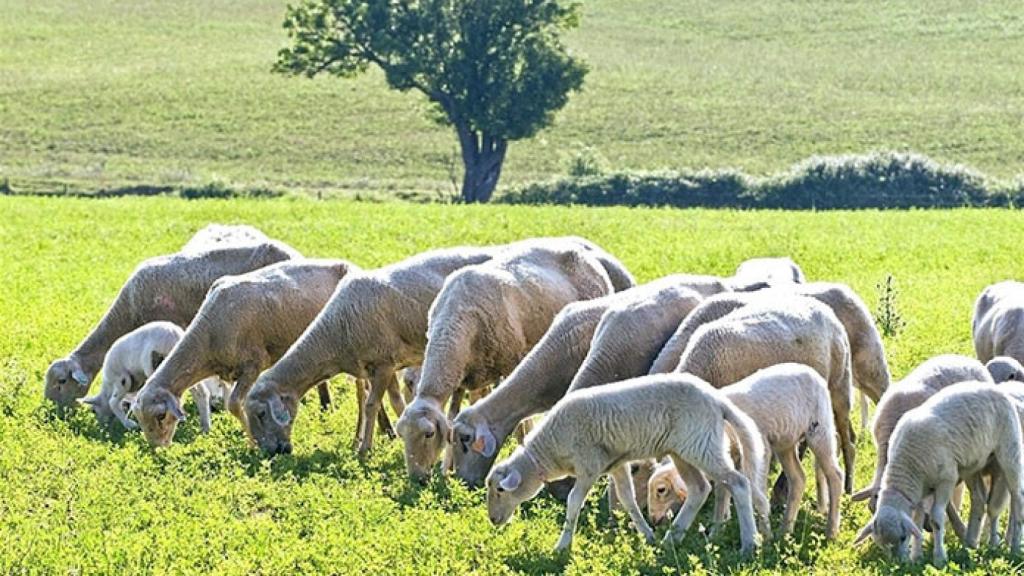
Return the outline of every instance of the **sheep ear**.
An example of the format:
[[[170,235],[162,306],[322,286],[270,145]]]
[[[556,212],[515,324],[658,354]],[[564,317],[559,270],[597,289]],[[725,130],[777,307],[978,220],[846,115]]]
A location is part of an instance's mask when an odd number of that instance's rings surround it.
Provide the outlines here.
[[[853,543],[854,546],[857,546],[861,544],[869,537],[873,534],[873,523],[869,522],[868,524],[864,526],[858,534],[856,538]]]
[[[168,408],[171,415],[179,422],[183,422],[186,420],[186,416],[178,404],[174,402],[168,402]]]
[[[442,434],[448,444],[454,444],[454,435],[453,428],[446,418],[443,417],[439,419],[439,425]]]
[[[851,496],[851,500],[855,502],[867,500],[877,495],[878,491],[877,487],[871,486],[873,487],[868,487],[856,493]]]
[[[269,408],[272,419],[280,426],[287,426],[291,421],[291,416],[278,395],[272,395],[269,401]]]
[[[905,526],[911,534],[913,534],[915,538],[920,539],[923,537],[922,533],[919,527],[915,524],[910,516],[905,513],[903,515],[903,519]]]
[[[84,386],[89,384],[89,379],[82,369],[76,367],[72,372],[71,376],[75,381]]]
[[[671,482],[675,492],[680,499],[685,501],[688,494],[688,492],[684,482],[681,477],[678,473],[674,473],[670,475]]]
[[[503,491],[514,491],[521,485],[521,476],[517,469],[511,469],[498,485]]]
[[[496,452],[496,440],[490,430],[485,426],[479,426],[475,432],[476,438],[472,445],[472,449],[476,452],[488,458],[493,456]]]
[[[156,351],[151,351],[150,357],[152,370],[154,371],[158,368],[165,358],[164,355]]]

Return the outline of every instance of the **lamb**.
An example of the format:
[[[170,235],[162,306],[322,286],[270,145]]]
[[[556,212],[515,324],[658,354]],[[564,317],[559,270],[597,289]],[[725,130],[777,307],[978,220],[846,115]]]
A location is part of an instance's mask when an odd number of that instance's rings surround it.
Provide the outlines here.
[[[1016,359],[1006,356],[997,356],[986,363],[985,367],[994,382],[999,383],[1010,381],[1024,381],[1024,367]]]
[[[674,370],[693,333],[702,325],[725,316],[731,312],[752,302],[769,301],[789,293],[793,293],[814,298],[829,306],[842,324],[849,340],[853,373],[853,386],[877,404],[889,385],[891,378],[880,334],[874,324],[869,309],[853,290],[843,284],[819,282],[795,285],[789,288],[748,293],[729,293],[709,298],[681,323],[679,327],[663,348],[651,368],[651,373],[662,373]],[[862,423],[866,421],[866,405],[862,405]]]
[[[458,247],[429,251],[376,270],[349,274],[339,285],[322,311],[278,362],[259,377],[246,399],[245,408],[250,434],[262,451],[270,455],[291,452],[291,431],[298,407],[298,400],[316,383],[342,372],[372,384],[364,409],[365,415],[356,430],[358,451],[362,456],[372,447],[373,421],[379,411],[383,394],[396,386],[396,371],[421,365],[426,342],[428,311],[447,277],[461,268],[485,262],[499,252],[496,248]]]
[[[791,259],[787,257],[770,258],[754,258],[746,260],[739,265],[729,282],[734,290],[741,290],[760,285],[766,285],[771,287],[805,283],[805,277],[799,266]]]
[[[612,308],[624,310],[637,303],[650,302],[659,292],[676,293],[692,300],[695,295],[686,288],[695,290],[706,289],[710,286],[705,277],[688,275],[671,275],[631,289],[590,300],[568,304],[557,314],[547,332],[496,390],[479,402],[461,410],[452,423],[454,444],[452,452],[455,474],[471,487],[481,484],[494,461],[501,446],[521,420],[550,408],[564,395],[591,349],[592,340],[603,315]]]
[[[1013,281],[1004,281],[986,287],[976,301],[972,323],[974,344],[978,359],[984,363],[997,356],[1007,356],[1015,359],[1019,362],[1024,362],[1024,283]]]
[[[900,420],[911,410],[920,406],[942,389],[966,381],[980,381],[992,383],[992,378],[981,363],[969,357],[958,355],[940,355],[927,360],[918,366],[899,382],[888,390],[877,406],[872,424],[873,435],[877,451],[877,458],[874,477],[871,485],[852,496],[853,501],[869,500],[869,510],[876,511],[877,497],[882,485],[882,479],[888,460],[888,453],[892,434]]]
[[[844,327],[829,307],[814,299],[802,296],[780,296],[767,301],[751,303],[697,329],[683,353],[676,371],[691,373],[719,388],[734,383],[763,368],[785,362],[801,363],[816,369],[827,381],[844,460],[846,493],[852,492],[855,454],[854,433],[850,419],[852,399],[852,372],[848,339]]]
[[[611,294],[614,289],[604,268],[592,254],[573,242],[551,240],[511,249],[487,263],[462,269],[447,279],[430,310],[427,344],[415,397],[397,422],[397,429],[404,442],[407,469],[414,480],[422,482],[429,478],[430,470],[446,442],[452,444],[450,421],[458,412],[463,390],[471,391],[494,384],[502,377],[509,374],[549,328],[556,314],[567,304]],[[450,414],[447,418],[442,407],[450,399]]]
[[[752,553],[756,544],[754,506],[761,512],[760,528],[766,530],[767,499],[756,479],[764,475],[764,448],[755,423],[720,392],[698,378],[689,375],[673,374],[647,376],[567,394],[509,458],[495,466],[486,480],[490,522],[499,526],[507,523],[518,505],[536,495],[544,481],[574,475],[577,480],[569,495],[565,523],[556,551],[570,548],[579,512],[592,485],[604,474],[611,476],[633,523],[650,544],[655,535],[638,509],[628,462],[670,455],[689,488],[689,496],[665,538],[666,542],[680,542],[710,492],[705,476],[727,487],[736,501],[743,555]],[[737,435],[744,465],[742,474],[735,469],[730,457],[725,425],[731,426]]]
[[[67,357],[54,361],[46,372],[44,397],[61,407],[68,407],[87,394],[92,380],[100,369],[106,352],[117,338],[148,322],[164,320],[185,328],[192,320],[211,285],[222,276],[246,273],[279,262],[300,257],[299,253],[283,243],[271,240],[237,245],[227,242],[213,243],[210,250],[199,250],[202,242],[189,242],[190,250],[145,260],[137,267],[121,289],[113,303],[95,328]]]
[[[784,363],[760,370],[740,381],[720,389],[723,394],[755,422],[767,446],[780,462],[789,486],[788,500],[783,519],[783,534],[792,533],[805,485],[805,479],[797,452],[798,443],[805,439],[816,460],[816,469],[819,474],[819,510],[825,505],[822,487],[827,486],[828,522],[826,528],[826,538],[831,539],[838,533],[840,514],[839,505],[842,483],[839,466],[836,457],[835,430],[827,384],[817,372],[803,364]],[[657,504],[647,507],[653,523],[663,518],[676,499],[685,499],[685,484],[673,467],[661,467],[649,481],[648,499],[655,495]],[[725,495],[716,505],[715,523],[721,524],[728,503]],[[668,484],[673,490],[663,489]]]
[[[908,557],[907,543],[909,534],[915,538],[914,557],[919,553],[922,534],[911,514],[928,495],[933,498],[930,510],[933,539],[933,563],[941,568],[946,562],[944,543],[946,509],[957,482],[966,481],[972,493],[972,503],[985,501],[974,491],[980,484],[975,477],[991,464],[997,468],[1009,490],[1011,513],[1008,534],[1012,553],[1016,555],[1020,547],[1023,495],[1021,481],[1024,471],[1022,467],[1021,424],[1013,401],[990,382],[977,381],[957,384],[940,391],[923,404],[904,415],[893,432],[889,449],[889,461],[882,478],[878,507],[871,520],[858,534],[855,544],[862,542],[870,535],[881,546],[895,551],[902,561]]]
[[[198,381],[213,375],[236,382],[225,405],[245,425],[242,402],[257,376],[284,353],[322,309],[341,280],[351,271],[359,271],[355,264],[342,260],[303,260],[278,263],[243,275],[223,277],[215,282],[201,308],[178,344],[139,392],[132,409],[148,441],[155,446],[166,446],[171,442],[177,423],[185,418],[180,405],[180,396]]]
[[[103,365],[101,389],[97,395],[83,398],[79,402],[90,407],[100,422],[107,425],[114,417],[128,430],[138,429],[137,424],[128,418],[123,407],[126,399],[136,392],[159,365],[182,336],[184,331],[175,324],[168,322],[153,322],[144,325],[117,339],[106,354]],[[193,398],[198,408],[203,433],[210,430],[210,395],[220,388],[220,381],[214,378],[193,389]]]
[[[205,226],[194,234],[192,238],[180,249],[180,253],[199,253],[220,247],[257,244],[272,241],[263,232],[249,225],[225,225],[212,223]]]

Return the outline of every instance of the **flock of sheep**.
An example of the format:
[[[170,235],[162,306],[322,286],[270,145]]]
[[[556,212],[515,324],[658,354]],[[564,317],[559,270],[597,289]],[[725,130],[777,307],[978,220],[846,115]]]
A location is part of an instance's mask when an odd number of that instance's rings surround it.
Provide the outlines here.
[[[680,541],[715,487],[714,528],[727,521],[734,500],[744,554],[771,535],[768,465],[773,456],[783,471],[771,498],[785,504],[781,532],[791,532],[805,485],[800,459],[805,447],[814,454],[818,511],[827,515],[826,537],[838,534],[840,492],[854,493],[853,389],[860,390],[862,421],[866,418],[866,397],[878,403],[872,427],[879,455],[872,485],[852,497],[867,501],[874,515],[857,540],[870,537],[902,558],[920,556],[924,526],[933,532],[935,564],[945,563],[943,540],[947,519],[966,547],[977,546],[984,526],[989,547],[1000,544],[999,514],[1011,504],[1005,537],[1014,553],[1019,549],[1024,508],[1021,420],[1024,404],[1024,339],[1024,284],[1008,281],[988,287],[977,300],[973,330],[978,360],[952,354],[931,358],[893,387],[879,334],[863,301],[842,283],[805,283],[801,269],[787,257],[746,260],[731,278],[678,274],[638,286],[624,265],[597,245],[577,237],[531,239],[501,246],[436,249],[372,271],[346,261],[309,259],[251,227],[209,225],[176,253],[147,260],[137,267],[97,326],[68,356],[53,363],[46,373],[45,396],[61,407],[87,404],[102,421],[140,429],[152,445],[167,446],[184,414],[181,397],[191,390],[205,432],[210,427],[210,397],[219,395],[253,442],[268,454],[292,452],[292,426],[304,393],[317,386],[322,408],[331,402],[326,380],[342,372],[355,378],[360,413],[354,440],[360,455],[371,449],[375,428],[402,438],[409,475],[420,482],[428,479],[438,463],[471,486],[486,484],[490,521],[499,526],[546,485],[555,493],[568,488],[566,520],[556,549],[568,549],[588,490],[605,474],[613,480],[610,495],[649,543],[655,536],[639,505],[655,523],[673,519],[665,540]],[[504,442],[515,432],[521,443],[507,459],[495,463]],[[964,485],[970,493],[970,514],[966,527],[957,514]],[[382,407],[384,394],[399,417],[394,427]],[[99,394],[86,397],[92,380],[103,370]],[[531,431],[531,416],[547,413]]]

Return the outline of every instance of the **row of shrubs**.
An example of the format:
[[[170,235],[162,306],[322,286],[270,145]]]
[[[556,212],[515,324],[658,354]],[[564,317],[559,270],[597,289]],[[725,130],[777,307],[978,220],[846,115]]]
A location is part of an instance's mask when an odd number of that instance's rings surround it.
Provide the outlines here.
[[[528,184],[504,193],[495,201],[508,204],[568,204],[598,206],[669,206],[674,207],[811,209],[997,207],[1024,206],[1024,180],[1019,179],[1013,183],[999,183],[978,172],[959,165],[943,165],[919,154],[887,152],[864,155],[813,157],[795,165],[786,172],[765,178],[756,178],[735,170],[620,172],[572,176],[547,182]]]

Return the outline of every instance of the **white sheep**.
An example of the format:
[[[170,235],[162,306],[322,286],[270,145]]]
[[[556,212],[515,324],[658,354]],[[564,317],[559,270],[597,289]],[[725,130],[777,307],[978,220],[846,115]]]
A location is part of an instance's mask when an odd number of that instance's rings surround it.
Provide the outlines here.
[[[1021,424],[1013,401],[990,382],[962,382],[941,390],[920,406],[906,413],[897,425],[890,442],[888,463],[883,474],[877,509],[871,520],[858,534],[855,545],[872,536],[877,544],[894,551],[901,560],[908,557],[908,539],[914,537],[914,558],[919,554],[922,534],[914,518],[926,497],[932,497],[930,512],[933,537],[933,563],[941,568],[946,562],[944,543],[946,509],[956,486],[961,481],[966,481],[972,495],[972,520],[985,497],[974,492],[981,483],[976,479],[989,465],[997,467],[1008,488],[1011,501],[1011,515],[1008,533],[1012,554],[1018,554],[1020,545],[1023,497],[1021,481],[1024,476],[1022,465]]]
[[[225,275],[242,274],[277,262],[302,257],[299,253],[285,244],[271,240],[248,244],[212,243],[210,250],[199,250],[199,245],[209,242],[207,238],[189,250],[145,260],[136,267],[99,323],[69,356],[52,362],[45,376],[45,397],[62,407],[74,405],[77,399],[87,395],[91,382],[100,369],[106,352],[117,338],[146,323],[153,321],[169,321],[181,327],[187,326],[193,319],[211,285]]]
[[[198,381],[215,375],[235,383],[226,404],[229,411],[246,425],[242,402],[258,375],[284,354],[321,310],[341,280],[351,270],[359,270],[355,265],[343,260],[311,260],[286,261],[242,275],[223,277],[215,282],[202,306],[179,343],[146,383],[137,396],[132,410],[147,439],[152,445],[165,446],[171,442],[177,423],[185,418],[180,405],[180,397]]]
[[[398,411],[405,400],[391,392],[398,387],[396,371],[421,364],[426,343],[428,311],[448,276],[464,267],[486,262],[503,248],[455,247],[428,251],[375,270],[350,274],[341,282],[325,307],[283,357],[259,377],[246,399],[245,406],[250,434],[264,453],[275,454],[290,451],[292,430],[301,397],[319,381],[344,373],[371,384],[362,417],[355,434],[357,449],[362,456],[373,444],[373,422],[380,410],[383,395],[387,391],[392,404]]]
[[[877,404],[890,383],[891,377],[880,334],[874,324],[870,311],[856,293],[845,284],[817,282],[805,284],[795,284],[782,288],[745,293],[728,293],[708,298],[685,319],[665,345],[652,366],[651,373],[662,373],[674,370],[682,353],[696,329],[752,302],[768,302],[792,293],[814,298],[830,307],[845,329],[850,345],[854,387]],[[867,420],[867,405],[862,403],[862,426]]]
[[[1006,356],[1014,358],[1019,362],[1024,362],[1024,283],[1013,281],[1004,281],[989,286],[983,290],[976,301],[972,323],[973,340],[977,357],[983,364],[997,356]]]
[[[806,282],[805,276],[799,266],[791,259],[786,257],[749,258],[738,265],[733,277],[729,279],[730,286],[737,290],[747,290],[760,286],[784,286],[792,284],[798,284]]]
[[[125,401],[138,391],[182,336],[184,331],[174,323],[158,321],[146,324],[117,339],[106,354],[103,365],[101,389],[97,395],[82,398],[78,401],[90,407],[100,422],[106,424],[115,418],[127,429],[138,429],[137,423],[129,419],[125,411]],[[193,398],[197,407],[203,432],[208,432],[210,428],[210,396],[220,389],[220,381],[214,377],[193,389]]]
[[[683,353],[676,371],[692,373],[719,388],[735,383],[762,368],[785,362],[805,364],[816,370],[827,381],[843,457],[846,493],[852,493],[855,454],[854,433],[850,418],[852,399],[852,372],[849,345],[845,329],[830,307],[812,298],[781,294],[769,300],[751,303],[697,329]]]
[[[751,553],[756,545],[754,506],[759,512],[760,528],[767,532],[767,500],[756,479],[763,476],[765,450],[755,424],[719,391],[691,375],[671,374],[646,376],[618,383],[572,392],[560,401],[509,458],[495,466],[487,478],[488,513],[493,525],[506,524],[519,504],[535,496],[545,481],[573,475],[577,478],[568,498],[565,525],[555,550],[569,549],[579,513],[591,487],[604,474],[610,475],[634,525],[652,544],[655,536],[637,506],[628,462],[670,455],[685,481],[690,494],[666,537],[666,541],[680,542],[711,491],[704,476],[727,487],[736,501],[743,555]],[[740,442],[744,473],[737,472],[730,457],[726,426],[732,427]]]
[[[975,359],[959,355],[946,354],[933,357],[923,362],[897,383],[888,389],[877,406],[872,424],[873,433],[877,456],[874,476],[871,485],[853,495],[853,501],[868,500],[871,511],[876,509],[877,497],[888,460],[888,453],[892,434],[902,417],[911,410],[920,406],[942,389],[966,381],[978,381],[993,382],[983,365]]]
[[[805,484],[805,479],[797,452],[798,444],[805,440],[815,459],[819,480],[819,509],[827,508],[826,538],[833,539],[838,532],[840,516],[839,506],[842,489],[842,478],[836,455],[835,430],[827,384],[815,370],[801,364],[785,363],[760,370],[738,382],[720,389],[723,394],[753,420],[764,439],[766,445],[780,462],[789,487],[788,498],[783,519],[783,534],[792,532]],[[656,508],[647,508],[654,523],[664,517],[678,498],[685,499],[685,484],[674,468],[662,466],[651,479],[648,494],[655,494]],[[728,504],[727,497],[716,490],[716,526],[723,522]],[[673,490],[665,490],[667,484]]]
[[[550,239],[544,242],[528,243],[508,250],[490,261],[458,271],[447,279],[430,310],[427,344],[415,397],[397,422],[397,430],[405,443],[405,460],[410,476],[417,481],[426,480],[442,449],[453,442],[450,420],[458,414],[463,392],[492,385],[511,372],[548,329],[557,313],[568,303],[604,296],[615,291],[605,269],[590,250],[583,249],[573,240]],[[443,406],[451,399],[448,417]]]

